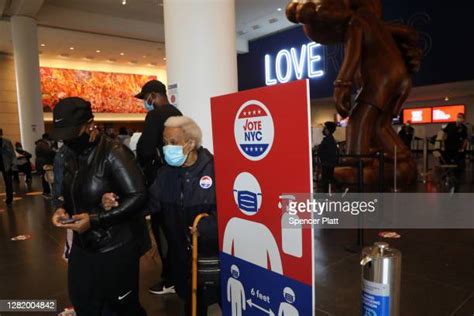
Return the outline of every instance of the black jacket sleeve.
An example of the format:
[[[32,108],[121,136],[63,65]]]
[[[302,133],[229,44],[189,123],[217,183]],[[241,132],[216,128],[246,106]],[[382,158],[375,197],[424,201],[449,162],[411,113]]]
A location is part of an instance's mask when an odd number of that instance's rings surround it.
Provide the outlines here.
[[[158,147],[159,139],[163,132],[163,123],[160,122],[159,114],[157,110],[153,110],[147,114],[144,125],[144,129],[142,134],[137,144],[137,159],[141,165],[155,158],[156,148]]]
[[[113,190],[119,197],[119,206],[109,211],[100,212],[96,214],[91,214],[91,227],[102,226],[110,226],[128,219],[131,217],[141,214],[145,205],[147,196],[144,177],[134,159],[133,153],[122,145],[116,144],[107,159],[108,168],[108,172],[115,186]]]
[[[182,114],[177,108],[172,105],[168,104],[167,105],[163,105],[154,110],[149,112],[146,117],[145,122],[144,130],[137,144],[137,159],[142,167],[146,167],[146,164],[156,158],[156,151],[159,150],[162,156],[163,137],[164,125],[167,119],[172,116],[181,116]]]
[[[152,185],[149,189],[149,196],[147,208],[147,211],[151,213],[159,213],[163,210],[162,209],[160,198],[160,190],[159,186],[160,176],[160,171],[158,171],[158,174],[155,180]]]

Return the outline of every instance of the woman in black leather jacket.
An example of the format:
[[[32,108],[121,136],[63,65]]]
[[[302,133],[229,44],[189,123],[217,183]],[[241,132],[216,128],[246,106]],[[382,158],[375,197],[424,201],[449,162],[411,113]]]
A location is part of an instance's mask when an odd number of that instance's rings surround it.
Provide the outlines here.
[[[57,209],[52,219],[55,226],[74,230],[73,244],[69,259],[68,276],[69,296],[78,316],[101,315],[103,310],[113,311],[117,315],[147,315],[138,300],[139,260],[143,250],[145,225],[142,210],[146,201],[146,189],[143,175],[136,163],[132,152],[122,145],[104,135],[99,134],[94,125],[90,103],[80,98],[69,98],[61,100],[54,110],[54,138],[62,140],[75,154],[66,162],[62,188],[64,199],[64,205]],[[120,199],[120,206],[107,211],[101,206],[101,198],[107,192],[114,192]]]

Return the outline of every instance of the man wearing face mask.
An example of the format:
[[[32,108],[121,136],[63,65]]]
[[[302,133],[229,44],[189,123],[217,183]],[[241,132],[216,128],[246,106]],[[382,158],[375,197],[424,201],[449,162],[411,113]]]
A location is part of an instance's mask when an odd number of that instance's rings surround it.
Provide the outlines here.
[[[68,262],[68,278],[69,296],[78,316],[101,315],[104,310],[113,311],[115,315],[131,315],[142,316],[147,314],[139,303],[139,259],[148,240],[144,240],[146,227],[142,211],[146,203],[147,194],[143,175],[135,161],[133,153],[123,145],[98,132],[94,125],[91,104],[83,99],[74,97],[61,100],[54,109],[54,138],[64,141],[64,145],[71,150],[64,167],[62,190],[64,202],[54,213],[52,221],[55,226],[74,231],[73,243]],[[112,192],[120,197],[120,206],[105,209],[101,203],[103,195],[107,192]]]
[[[163,166],[163,139],[164,123],[169,117],[176,116],[181,116],[182,114],[176,107],[170,104],[167,95],[166,86],[161,82],[157,80],[151,80],[144,85],[140,93],[134,97],[143,100],[145,109],[148,111],[145,121],[144,130],[137,144],[136,149],[137,160],[142,168],[146,177],[148,187],[154,182],[158,169]],[[166,241],[163,237],[160,231],[161,220],[160,215],[152,212],[151,219],[152,232],[155,239],[162,264],[161,281],[150,287],[149,293],[158,295],[175,293],[174,284],[169,273],[170,269],[170,263],[167,255],[165,251],[166,245]]]
[[[148,111],[145,121],[144,130],[137,144],[136,153],[137,151],[137,159],[144,171],[149,185],[153,182],[157,171],[163,164],[162,160],[163,154],[162,150],[163,144],[163,136],[164,124],[167,119],[172,116],[181,116],[182,114],[176,107],[170,104],[167,95],[166,86],[161,82],[157,80],[151,80],[144,85],[140,93],[134,97],[143,100],[145,109]],[[160,156],[156,156],[158,151]]]
[[[446,134],[445,145],[445,158],[448,163],[455,164],[459,166],[461,170],[464,168],[465,158],[465,151],[468,145],[468,140],[467,128],[464,122],[464,114],[460,112],[457,116],[457,119],[455,123],[453,122],[449,123],[444,130]]]
[[[338,156],[339,152],[338,149],[337,144],[332,134],[336,131],[336,123],[328,121],[324,123],[324,127],[322,132],[324,137],[318,149],[318,154],[320,159],[321,165],[321,185],[323,190],[327,191],[329,187],[329,184],[333,185],[335,183],[334,178],[334,169],[338,162]]]

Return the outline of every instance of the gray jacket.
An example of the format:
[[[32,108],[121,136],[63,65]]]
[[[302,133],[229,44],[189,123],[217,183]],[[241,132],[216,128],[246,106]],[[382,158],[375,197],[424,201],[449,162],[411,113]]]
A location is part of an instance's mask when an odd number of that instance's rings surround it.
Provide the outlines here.
[[[5,171],[16,170],[17,170],[17,160],[13,145],[11,141],[5,138],[2,138],[1,154],[2,154]]]

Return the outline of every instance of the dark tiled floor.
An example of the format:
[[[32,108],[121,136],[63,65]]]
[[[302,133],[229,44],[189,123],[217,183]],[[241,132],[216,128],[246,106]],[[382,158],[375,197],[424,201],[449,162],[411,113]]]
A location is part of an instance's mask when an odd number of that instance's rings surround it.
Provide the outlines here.
[[[402,239],[391,241],[392,246],[402,251],[403,257],[402,271],[401,316],[474,316],[474,230],[401,230]],[[49,201],[45,201],[41,195],[35,194],[27,196],[26,192],[35,190],[38,186],[36,182],[34,188],[29,190],[24,187],[16,189],[19,200],[15,201],[13,210],[1,210],[5,206],[0,202],[0,299],[37,298],[57,299],[61,309],[70,305],[66,288],[66,274],[67,264],[61,258],[64,237],[64,232],[50,225],[50,217],[53,210]],[[355,243],[357,233],[352,230],[320,230],[315,233],[316,263],[316,315],[321,316],[335,315],[347,316],[360,315],[360,276],[359,255],[347,252],[344,247]],[[142,258],[141,267],[141,301],[150,316],[180,315],[182,307],[176,296],[158,297],[150,295],[145,290],[159,279],[160,261],[156,254],[157,250],[153,249]],[[365,244],[370,244],[377,240],[377,231],[366,230],[365,235]],[[19,234],[31,234],[34,238],[26,241],[14,242],[9,239]],[[214,307],[211,314],[219,315],[218,308]],[[0,193],[3,190],[0,182]],[[29,312],[26,316],[35,314]],[[467,190],[472,186],[465,186]]]

